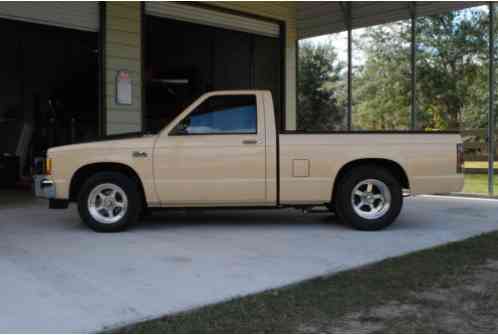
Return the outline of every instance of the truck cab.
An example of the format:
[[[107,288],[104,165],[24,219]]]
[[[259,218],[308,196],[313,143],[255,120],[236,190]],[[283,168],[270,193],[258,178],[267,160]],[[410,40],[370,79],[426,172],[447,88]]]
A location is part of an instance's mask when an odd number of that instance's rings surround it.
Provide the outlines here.
[[[154,148],[154,171],[156,190],[160,202],[169,206],[200,206],[205,205],[222,207],[227,206],[276,206],[276,136],[275,121],[271,96],[269,92],[236,91],[224,91],[207,94],[189,107],[159,133]]]

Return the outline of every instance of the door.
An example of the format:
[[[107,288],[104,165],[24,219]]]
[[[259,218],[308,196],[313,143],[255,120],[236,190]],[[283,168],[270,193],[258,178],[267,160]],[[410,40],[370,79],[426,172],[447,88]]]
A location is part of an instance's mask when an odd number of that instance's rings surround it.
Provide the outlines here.
[[[214,90],[229,90],[246,89],[254,87],[252,80],[252,64],[251,45],[252,36],[248,34],[235,31],[216,29],[214,36],[214,57],[213,86]]]
[[[147,1],[145,4],[145,11],[147,15],[162,17],[213,27],[230,30],[277,38],[280,36],[280,28],[278,23],[272,21],[260,19],[243,15],[239,15],[228,13],[221,8],[217,9],[210,9],[188,2],[178,3],[171,1]]]
[[[210,94],[200,99],[186,116],[184,112],[161,134],[156,144],[154,156],[154,169],[157,192],[163,206],[213,206],[262,205],[266,204],[266,144],[262,103],[255,94],[242,94],[214,95]]]
[[[91,31],[95,32],[99,31],[99,2],[88,1],[84,2],[54,1],[49,2],[31,1],[20,2],[12,1],[0,1],[0,17],[9,19],[60,27],[86,31]]]
[[[275,112],[279,121],[282,117],[281,102],[281,87],[280,40],[275,38],[260,36],[254,36],[254,88],[260,90],[270,90],[272,94]]]

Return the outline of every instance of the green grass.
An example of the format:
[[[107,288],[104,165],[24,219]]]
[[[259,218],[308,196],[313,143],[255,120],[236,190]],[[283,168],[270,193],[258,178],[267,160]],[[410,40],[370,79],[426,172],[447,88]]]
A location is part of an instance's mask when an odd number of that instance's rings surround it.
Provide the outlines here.
[[[488,195],[488,178],[487,174],[465,174],[464,178],[465,178],[463,193],[467,193],[484,194]],[[498,194],[498,176],[495,176],[495,194]]]
[[[475,174],[465,173],[465,180],[463,192],[466,193],[483,194],[488,195],[488,178],[487,176],[488,162],[480,161],[466,161],[464,167],[467,169],[482,169],[483,174]],[[495,190],[498,195],[498,175],[495,175]],[[498,160],[494,164],[494,168],[498,170]]]
[[[137,324],[115,330],[115,332],[136,333],[297,333],[301,326],[312,323],[319,331],[324,330],[318,325],[328,323],[348,313],[359,311],[393,301],[408,301],[411,293],[434,287],[451,287],[458,284],[462,278],[489,260],[498,259],[498,231],[432,249],[388,260],[360,269],[343,272],[327,278],[319,278],[300,283],[293,286],[236,299],[187,312]],[[432,330],[421,324],[417,331]],[[489,307],[498,309],[498,306]]]
[[[488,166],[488,162],[480,161],[468,161],[464,163],[464,167],[468,169],[468,168],[477,169],[482,169],[487,170]],[[498,169],[498,161],[495,161],[494,164],[494,168]]]

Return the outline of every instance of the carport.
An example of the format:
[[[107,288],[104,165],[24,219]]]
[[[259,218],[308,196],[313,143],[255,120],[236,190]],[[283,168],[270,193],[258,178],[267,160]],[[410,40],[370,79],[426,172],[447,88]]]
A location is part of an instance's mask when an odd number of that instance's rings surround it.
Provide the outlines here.
[[[461,239],[497,229],[496,213],[498,204],[488,199],[421,197],[408,200],[399,220],[391,229],[374,233],[364,233],[351,230],[326,213],[304,214],[289,210],[266,212],[167,212],[151,218],[129,232],[113,235],[101,235],[87,230],[80,223],[74,207],[66,212],[47,211],[45,202],[7,192],[0,207],[0,264],[4,274],[0,280],[3,302],[0,312],[0,331],[53,332],[92,331],[180,311],[206,304],[356,267],[387,258]],[[346,55],[345,132],[353,128],[353,30],[400,20],[414,21],[419,16],[444,13],[482,4],[460,2],[322,3],[317,2],[247,3],[215,3],[199,6],[206,10],[225,14],[223,24],[215,22],[209,15],[201,21],[189,11],[170,12],[130,3],[108,3],[99,7],[101,40],[99,75],[99,122],[100,136],[143,130],[157,118],[172,116],[154,115],[154,89],[165,85],[188,97],[174,104],[182,105],[189,99],[188,94],[216,87],[216,78],[221,77],[220,89],[244,84],[225,76],[210,72],[213,85],[192,85],[185,94],[182,90],[196,75],[186,77],[181,64],[152,70],[147,66],[155,62],[147,48],[147,31],[163,24],[178,31],[189,30],[193,36],[203,29],[218,36],[241,37],[250,42],[241,45],[252,52],[239,62],[253,66],[245,76],[247,82],[259,89],[260,83],[280,96],[283,128],[296,129],[296,93],[297,52],[301,39],[342,33],[347,37],[343,50]],[[495,158],[494,139],[494,57],[489,58],[489,109],[485,110],[488,140],[477,142],[491,168]],[[131,78],[130,104],[119,104],[117,100],[117,73],[124,69]],[[410,46],[410,87],[416,87],[416,38]],[[414,131],[416,119],[416,96],[412,93],[409,100],[410,128],[403,131]],[[250,19],[244,31],[235,30],[232,17]],[[183,45],[179,54],[163,50],[173,63],[189,50]],[[488,168],[489,194],[493,194],[493,170]],[[490,5],[490,27],[494,26],[495,5]],[[264,45],[262,56],[254,56],[257,43]],[[211,45],[200,51],[206,55],[218,50]],[[203,65],[207,72],[213,70],[212,61]],[[490,43],[489,54],[494,55],[494,43]],[[497,39],[492,28],[489,33],[491,40]],[[235,64],[235,72],[244,65]],[[265,71],[270,66],[274,71]]]
[[[362,30],[402,21],[412,29],[405,65],[407,74],[403,84],[408,87],[403,112],[407,119],[403,127],[394,131],[413,131],[442,130],[419,126],[422,106],[416,90],[420,83],[417,73],[420,51],[416,21],[421,18],[458,12],[467,9],[484,8],[489,18],[482,31],[488,41],[496,41],[494,3],[478,2],[389,2],[336,2],[234,3],[230,2],[190,3],[84,3],[18,4],[5,1],[0,8],[0,22],[8,33],[2,63],[11,85],[3,91],[4,99],[0,106],[0,124],[4,148],[0,148],[1,185],[12,183],[18,175],[24,176],[22,185],[29,189],[33,157],[42,156],[48,146],[88,140],[100,136],[139,131],[154,132],[197,96],[209,90],[249,88],[270,89],[274,97],[281,127],[290,130],[299,128],[298,119],[307,111],[300,103],[302,96],[299,86],[299,51],[305,39],[330,39],[336,45],[344,63],[338,92],[334,92],[332,99],[341,100],[340,113],[330,131],[379,131],[373,127],[364,127],[355,125],[357,99],[355,91],[358,52],[355,45]],[[482,185],[478,190],[469,189],[470,193],[492,196],[496,147],[494,102],[496,83],[494,58],[496,42],[486,46],[488,54],[481,67],[482,71],[490,74],[481,93],[478,122],[470,127],[459,127],[465,139],[467,171]],[[124,73],[130,90],[128,99],[124,103],[117,100],[118,73]],[[35,44],[40,40],[45,41],[45,47]],[[63,60],[49,55],[64,55]]]
[[[309,130],[349,132],[353,131],[404,132],[427,132],[451,130],[460,132],[464,141],[466,185],[462,193],[495,197],[497,162],[496,115],[496,47],[498,31],[496,21],[496,5],[492,2],[328,2],[296,2],[297,52],[297,129]],[[322,52],[332,52],[321,60],[325,66],[329,66],[328,75],[338,77],[334,80],[321,80],[322,84],[315,87],[315,92],[323,92],[325,86],[335,86],[327,100],[317,102],[307,83],[309,75],[310,60],[306,58],[313,49]],[[435,85],[426,84],[430,79],[427,73],[435,72],[440,80],[462,82],[470,78],[465,73],[471,68],[483,74],[458,87],[444,86],[436,93]],[[312,111],[321,108],[330,110],[331,114],[336,114],[332,125],[324,126],[324,117]],[[438,112],[438,99],[447,101],[444,112]],[[392,110],[386,106],[399,99],[405,100]],[[467,95],[477,97],[482,103],[473,105]],[[445,122],[427,122],[426,118],[445,118]],[[372,84],[361,86],[360,82],[372,77]],[[384,102],[380,103],[375,99],[385,91]],[[442,67],[426,66],[431,62],[440,62]],[[468,46],[477,41],[481,44],[480,49]],[[371,51],[377,49],[393,49],[386,52]],[[320,120],[314,125],[309,118]],[[397,43],[382,42],[395,39]],[[334,108],[326,106],[331,100]],[[320,81],[317,74],[313,79]],[[384,61],[378,61],[383,55]]]

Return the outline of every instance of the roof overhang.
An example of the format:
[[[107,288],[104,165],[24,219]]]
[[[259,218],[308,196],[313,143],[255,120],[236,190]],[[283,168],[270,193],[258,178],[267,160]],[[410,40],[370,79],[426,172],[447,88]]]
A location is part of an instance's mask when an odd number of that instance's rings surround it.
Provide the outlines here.
[[[297,26],[298,38],[300,39],[346,31],[350,23],[351,29],[360,28],[393,22],[405,19],[410,19],[414,4],[417,16],[432,15],[446,13],[453,10],[457,10],[486,4],[486,2],[402,2],[334,2],[302,1],[296,3]],[[348,23],[349,11],[351,11],[351,22]]]

